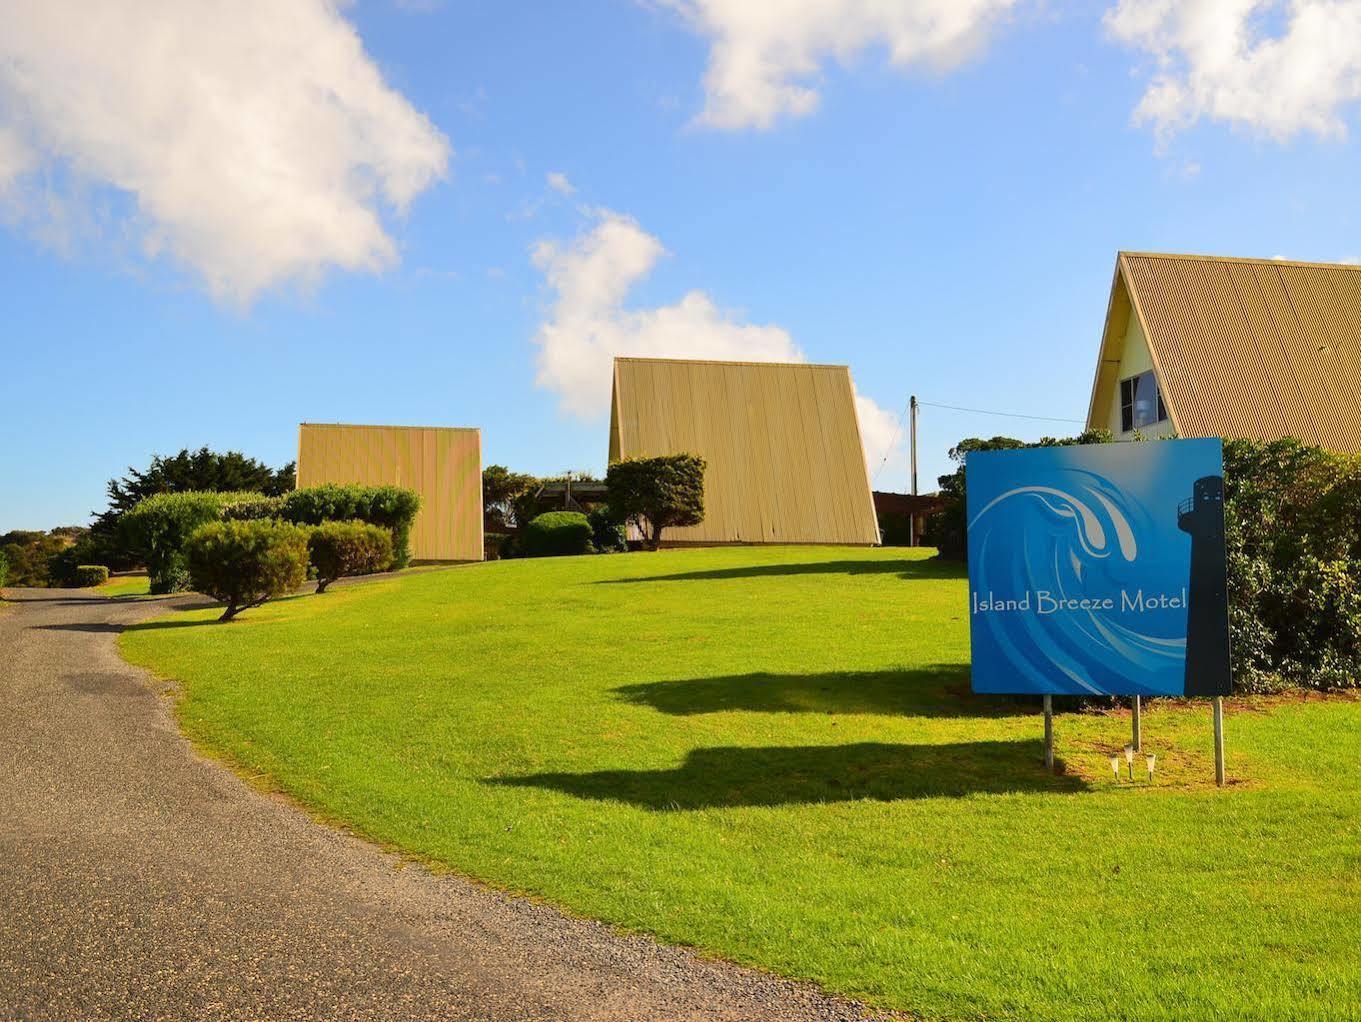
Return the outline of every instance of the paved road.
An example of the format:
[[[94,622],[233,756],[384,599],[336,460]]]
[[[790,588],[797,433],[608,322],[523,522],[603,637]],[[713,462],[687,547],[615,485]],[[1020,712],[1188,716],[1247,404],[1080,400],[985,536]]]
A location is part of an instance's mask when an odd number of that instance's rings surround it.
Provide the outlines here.
[[[345,834],[314,823],[285,802],[256,793],[225,769],[195,755],[173,727],[164,686],[118,659],[113,638],[120,627],[165,607],[160,603],[112,601],[72,591],[11,591],[22,603],[0,609],[0,1019],[445,1019],[510,1020],[853,1019],[861,1012],[806,987],[693,956],[455,878],[431,875]]]

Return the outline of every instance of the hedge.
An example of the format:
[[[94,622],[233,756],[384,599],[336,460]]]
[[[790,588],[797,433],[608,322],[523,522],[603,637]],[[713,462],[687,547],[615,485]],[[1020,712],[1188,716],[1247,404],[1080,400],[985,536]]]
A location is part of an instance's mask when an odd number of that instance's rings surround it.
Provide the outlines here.
[[[308,560],[308,530],[284,523],[258,520],[213,522],[201,526],[189,536],[183,549],[193,589],[227,605],[220,619],[228,622],[243,610],[260,605],[270,598],[282,595],[300,586],[306,579]]]
[[[322,593],[330,583],[342,577],[369,574],[385,570],[392,561],[393,551],[393,537],[389,530],[362,522],[330,522],[311,528],[308,538],[309,556],[317,578],[317,593]]]
[[[103,584],[108,581],[110,573],[108,567],[101,565],[79,565],[74,568],[71,578],[71,584],[78,588],[92,588]]]
[[[329,521],[360,521],[388,529],[393,535],[393,556],[388,568],[395,570],[406,567],[411,560],[409,544],[410,532],[420,505],[420,497],[413,491],[394,486],[326,485],[292,491],[281,499],[281,517],[286,521],[302,525],[320,525]]]
[[[248,497],[230,502],[222,507],[222,520],[273,520],[282,518],[283,496],[268,496],[261,494],[253,494]]]
[[[185,561],[185,545],[190,535],[201,526],[219,520],[226,506],[258,498],[258,494],[247,492],[218,492],[204,491],[157,494],[140,502],[123,515],[119,523],[119,535],[124,546],[137,554],[149,571],[151,594],[161,594],[181,591],[189,587],[189,576]]]
[[[592,525],[583,513],[567,511],[556,511],[542,514],[532,520],[525,529],[522,538],[524,555],[529,557],[574,555],[591,553]]]

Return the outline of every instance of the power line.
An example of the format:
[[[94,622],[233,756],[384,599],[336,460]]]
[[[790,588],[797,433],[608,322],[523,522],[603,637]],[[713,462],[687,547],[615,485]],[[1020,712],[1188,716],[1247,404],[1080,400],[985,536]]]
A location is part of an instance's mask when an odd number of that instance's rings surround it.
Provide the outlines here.
[[[893,436],[889,444],[886,449],[886,453],[871,477],[871,485],[874,482],[889,460],[901,431],[902,422],[910,406],[910,397],[908,403],[904,405],[903,410],[899,415]]]
[[[918,406],[969,413],[1028,420],[1054,422],[1085,425],[1085,420],[1081,420],[1058,417],[1029,415],[1025,414],[964,407],[918,400]],[[897,418],[894,434],[880,463],[871,475],[871,486],[889,461],[901,432],[901,427],[911,405],[911,397]]]
[[[1045,416],[1041,416],[964,407],[936,403],[918,400],[918,404],[923,406],[969,413],[1030,420],[1081,424],[1085,425],[1085,420]]]

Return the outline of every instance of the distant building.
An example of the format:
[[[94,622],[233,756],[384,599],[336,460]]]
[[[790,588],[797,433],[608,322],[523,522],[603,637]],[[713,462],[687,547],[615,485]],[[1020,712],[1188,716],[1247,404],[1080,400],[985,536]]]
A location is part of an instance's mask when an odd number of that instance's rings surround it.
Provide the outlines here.
[[[471,428],[407,427],[303,423],[300,428],[297,480],[299,488],[327,483],[401,486],[418,492],[422,504],[412,529],[411,546],[414,561],[474,561],[483,559],[483,515],[480,430]]]
[[[1088,428],[1109,428],[1118,439],[1128,439],[1136,430],[1145,435],[1216,436],[1267,440],[1291,436],[1341,452],[1361,452],[1361,266],[1122,252],[1118,256],[1089,410]]]
[[[918,495],[885,491],[873,491],[873,499],[883,544],[887,546],[919,546],[923,544],[929,518],[947,505],[947,499],[937,492]]]
[[[616,358],[614,368],[609,460],[693,452],[706,460],[704,523],[694,527],[667,529],[666,544],[769,543],[813,543],[874,545],[879,539],[849,370],[844,366]]]

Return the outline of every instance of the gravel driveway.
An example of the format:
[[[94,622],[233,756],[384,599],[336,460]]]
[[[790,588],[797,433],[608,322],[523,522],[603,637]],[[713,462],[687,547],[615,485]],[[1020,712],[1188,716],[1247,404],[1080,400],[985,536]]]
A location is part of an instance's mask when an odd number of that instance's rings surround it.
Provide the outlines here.
[[[77,591],[11,591],[20,604],[0,608],[0,1019],[451,1019],[506,1020],[854,1019],[862,1011],[807,987],[697,957],[453,877],[430,875],[248,787],[232,773],[195,755],[173,726],[165,687],[119,659],[113,640],[122,626],[167,608],[164,602],[108,600]]]

